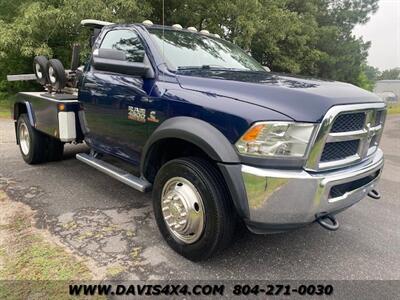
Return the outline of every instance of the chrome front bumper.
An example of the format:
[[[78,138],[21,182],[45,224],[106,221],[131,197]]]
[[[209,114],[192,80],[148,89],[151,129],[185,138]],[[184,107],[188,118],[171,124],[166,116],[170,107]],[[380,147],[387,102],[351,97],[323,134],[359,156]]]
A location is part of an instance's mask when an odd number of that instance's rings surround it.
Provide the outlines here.
[[[334,214],[356,203],[365,197],[375,187],[379,179],[384,162],[382,151],[379,148],[371,160],[355,166],[333,171],[315,173],[302,170],[287,170],[265,169],[242,165],[242,175],[246,191],[249,210],[249,218],[246,222],[250,230],[257,233],[272,231],[283,231],[314,222],[318,216],[325,214]]]

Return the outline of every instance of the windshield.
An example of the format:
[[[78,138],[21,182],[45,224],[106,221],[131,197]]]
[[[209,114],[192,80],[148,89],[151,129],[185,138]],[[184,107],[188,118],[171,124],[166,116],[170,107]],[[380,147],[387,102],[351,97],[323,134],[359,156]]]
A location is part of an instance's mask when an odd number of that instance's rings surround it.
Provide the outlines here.
[[[182,31],[165,29],[164,34],[164,46],[162,41],[163,33],[162,29],[156,28],[150,28],[149,32],[159,48],[160,53],[164,53],[165,59],[168,66],[171,70],[175,70],[191,68],[219,68],[246,71],[265,71],[261,65],[237,46],[224,40],[215,38],[205,35]]]

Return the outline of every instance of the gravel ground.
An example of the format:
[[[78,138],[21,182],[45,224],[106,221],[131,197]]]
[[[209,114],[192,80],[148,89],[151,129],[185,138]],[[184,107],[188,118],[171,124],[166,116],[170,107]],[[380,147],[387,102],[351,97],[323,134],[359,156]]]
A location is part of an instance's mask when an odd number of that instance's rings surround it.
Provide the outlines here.
[[[400,279],[400,233],[398,219],[400,212],[399,190],[400,180],[400,116],[390,116],[387,122],[382,144],[386,157],[386,164],[379,187],[383,197],[379,200],[365,199],[337,217],[342,227],[336,232],[329,232],[316,225],[287,233],[272,235],[254,235],[246,232],[238,233],[235,243],[227,251],[205,262],[193,263],[178,256],[165,244],[156,227],[151,208],[151,198],[149,194],[142,194],[76,160],[74,155],[87,149],[83,146],[66,146],[64,161],[34,166],[24,164],[15,141],[12,120],[0,119],[0,188],[6,191],[11,199],[25,203],[37,211],[36,226],[47,229],[77,255],[92,258],[98,266],[108,270],[107,278],[148,280],[149,279],[320,279],[337,280],[350,279]]]

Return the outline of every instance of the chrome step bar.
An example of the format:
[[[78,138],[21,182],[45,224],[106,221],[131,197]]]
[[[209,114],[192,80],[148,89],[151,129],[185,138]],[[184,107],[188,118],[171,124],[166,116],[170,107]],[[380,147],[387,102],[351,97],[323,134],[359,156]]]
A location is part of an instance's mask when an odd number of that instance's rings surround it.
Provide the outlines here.
[[[96,158],[90,155],[84,153],[76,154],[76,158],[81,161],[112,177],[117,180],[133,188],[142,192],[148,191],[151,187],[151,183],[144,179],[135,176],[113,165]]]

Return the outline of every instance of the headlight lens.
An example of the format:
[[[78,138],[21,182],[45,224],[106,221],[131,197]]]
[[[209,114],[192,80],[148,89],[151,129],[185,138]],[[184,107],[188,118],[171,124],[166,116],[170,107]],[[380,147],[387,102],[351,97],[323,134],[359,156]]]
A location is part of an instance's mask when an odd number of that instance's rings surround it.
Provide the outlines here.
[[[304,157],[306,154],[308,146],[316,125],[308,123],[278,122],[257,122],[236,142],[236,146],[239,152],[246,155],[266,157]]]

